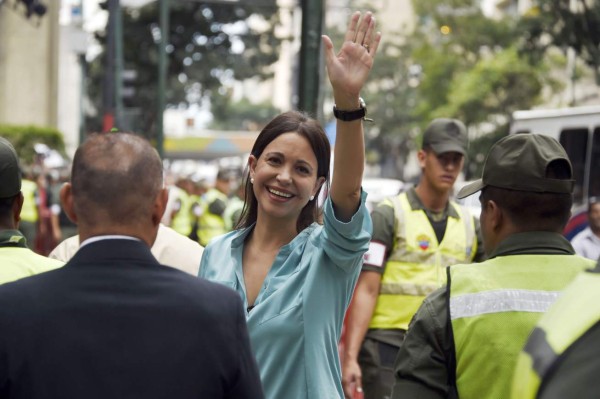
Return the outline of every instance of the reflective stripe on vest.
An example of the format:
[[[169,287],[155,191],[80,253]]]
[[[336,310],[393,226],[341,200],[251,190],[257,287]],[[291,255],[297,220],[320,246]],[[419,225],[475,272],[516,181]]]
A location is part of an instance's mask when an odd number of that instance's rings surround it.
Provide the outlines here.
[[[591,328],[600,321],[600,308],[589,304],[600,304],[600,273],[581,273],[575,279],[565,290],[557,301],[540,320],[537,327],[533,330],[523,350],[519,356],[513,380],[512,393],[512,399],[525,399],[537,397],[541,383],[549,370],[562,354]]]
[[[457,265],[449,268],[450,280],[450,315],[456,353],[456,384],[460,399],[479,398],[509,398],[512,378],[516,360],[529,334],[543,313],[558,297],[561,290],[591,263],[577,256],[567,255],[513,255],[498,257],[476,265]],[[492,378],[482,378],[482,376],[495,376]]]
[[[507,289],[503,290],[487,291],[470,294],[467,294],[452,298],[450,302],[451,320],[466,317],[472,317],[484,314],[516,311],[519,312],[532,312],[543,313],[555,302],[561,292],[557,291],[550,291],[552,292],[528,290]]]
[[[448,217],[444,237],[441,243],[437,243],[437,238],[424,210],[412,210],[405,192],[398,196],[386,199],[384,203],[393,208],[395,217],[394,230],[395,230],[394,247],[387,261],[375,310],[369,328],[398,329],[407,329],[410,321],[422,302],[425,296],[446,283],[445,267],[452,264],[470,262],[475,254],[477,243],[473,218],[467,210],[452,202],[449,204],[458,212],[459,218]]]

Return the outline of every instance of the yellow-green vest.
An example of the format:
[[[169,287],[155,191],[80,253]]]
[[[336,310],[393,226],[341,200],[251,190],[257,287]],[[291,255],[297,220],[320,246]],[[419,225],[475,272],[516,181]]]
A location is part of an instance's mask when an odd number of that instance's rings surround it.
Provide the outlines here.
[[[244,205],[244,201],[240,198],[236,196],[230,198],[227,206],[223,214],[223,218],[225,223],[225,230],[229,231],[233,230],[238,221],[239,220],[233,220],[234,215],[242,210]]]
[[[395,220],[395,233],[393,249],[386,264],[386,268],[382,278],[380,292],[369,328],[386,329],[408,329],[408,324],[427,295],[446,283],[445,267],[453,264],[470,262],[475,255],[477,248],[474,220],[468,211],[454,202],[449,203],[458,213],[459,218],[448,217],[443,241],[438,244],[435,232],[424,210],[412,210],[405,192],[397,196],[385,200],[394,208]]]
[[[532,332],[524,349],[519,356],[513,379],[512,394],[512,399],[536,399],[541,381],[554,363],[568,348],[580,338],[592,327],[600,321],[600,273],[581,273],[575,279],[564,291],[557,301],[540,320],[537,326]]]
[[[37,208],[36,199],[37,184],[31,180],[23,179],[21,186],[21,191],[24,197],[24,200],[20,215],[20,219],[24,221],[29,222],[35,223],[38,219],[38,212]]]
[[[181,234],[187,236],[189,235],[192,229],[192,220],[191,213],[192,199],[190,195],[183,189],[179,189],[178,193],[178,197],[180,204],[180,208],[171,221],[171,228]]]
[[[226,205],[228,200],[227,196],[220,191],[214,188],[210,188],[203,196],[201,203],[203,210],[198,222],[198,227],[197,231],[199,243],[205,247],[211,239],[215,237],[226,233],[225,221],[222,215],[217,215],[210,212],[209,207],[212,202],[218,199],[224,201]]]
[[[449,287],[450,293],[449,308],[456,355],[456,385],[460,399],[505,399],[510,397],[512,377],[517,358],[529,334],[541,316],[556,300],[563,289],[583,270],[590,267],[593,263],[581,257],[572,255],[514,255],[497,257],[476,265],[457,265],[449,268]]]

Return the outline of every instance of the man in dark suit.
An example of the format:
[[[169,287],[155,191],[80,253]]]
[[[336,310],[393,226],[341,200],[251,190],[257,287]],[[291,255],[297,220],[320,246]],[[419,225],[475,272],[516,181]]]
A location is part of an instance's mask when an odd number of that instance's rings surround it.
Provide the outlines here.
[[[77,223],[82,244],[78,252],[63,268],[0,286],[0,398],[56,399],[135,398],[195,399],[208,398],[262,398],[263,394],[255,361],[251,353],[241,300],[235,292],[225,287],[195,278],[173,268],[160,265],[150,252],[167,199],[167,191],[162,188],[162,163],[156,151],[144,140],[132,134],[120,133],[93,134],[76,152],[73,163],[72,183],[63,186],[61,199],[70,218]]]

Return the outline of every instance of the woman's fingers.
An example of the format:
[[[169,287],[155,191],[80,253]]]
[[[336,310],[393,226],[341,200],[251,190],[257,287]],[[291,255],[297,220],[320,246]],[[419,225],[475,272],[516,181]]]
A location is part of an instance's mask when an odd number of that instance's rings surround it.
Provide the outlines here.
[[[370,27],[373,22],[372,12],[367,12],[360,22],[358,26],[358,31],[357,29],[356,37],[354,41],[356,44],[363,45],[365,44],[365,40],[371,40],[367,35]],[[372,32],[373,28],[371,28],[371,36]],[[368,41],[366,44],[369,45]]]
[[[363,40],[360,44],[361,44],[369,51],[372,46],[374,41],[373,34],[375,26],[375,18],[371,17],[370,21],[364,36]]]
[[[379,46],[381,39],[381,32],[376,32],[372,42],[369,45],[368,50],[369,54],[373,57],[375,57],[375,55]]]
[[[358,22],[360,18],[361,15],[359,11],[357,11],[353,13],[349,23],[347,31],[345,35],[344,41],[349,41],[354,42],[357,34],[357,30]]]

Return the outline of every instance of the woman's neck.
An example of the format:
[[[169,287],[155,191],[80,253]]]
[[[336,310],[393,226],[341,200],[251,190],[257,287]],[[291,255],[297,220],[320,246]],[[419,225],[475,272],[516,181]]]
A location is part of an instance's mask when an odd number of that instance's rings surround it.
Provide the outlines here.
[[[253,241],[255,245],[266,250],[280,248],[293,240],[297,236],[296,225],[295,223],[287,223],[280,221],[268,221],[258,218],[253,231],[251,240]]]

